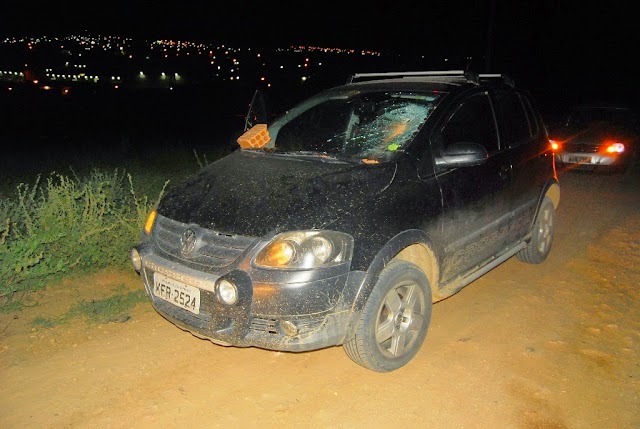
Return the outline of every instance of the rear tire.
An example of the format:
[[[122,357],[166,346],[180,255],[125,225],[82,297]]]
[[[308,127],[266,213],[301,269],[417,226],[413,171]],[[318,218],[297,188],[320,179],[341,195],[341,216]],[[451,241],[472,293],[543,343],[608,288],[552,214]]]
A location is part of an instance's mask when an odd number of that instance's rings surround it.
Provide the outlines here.
[[[539,210],[533,227],[531,240],[527,246],[515,255],[521,261],[533,264],[539,264],[546,260],[552,246],[555,228],[555,208],[549,197],[545,196]]]
[[[415,356],[425,339],[431,317],[432,307],[431,289],[426,275],[415,265],[406,261],[398,260],[392,262],[383,269],[374,288],[365,305],[358,323],[355,336],[344,345],[345,352],[355,363],[377,372],[388,372],[404,366]]]

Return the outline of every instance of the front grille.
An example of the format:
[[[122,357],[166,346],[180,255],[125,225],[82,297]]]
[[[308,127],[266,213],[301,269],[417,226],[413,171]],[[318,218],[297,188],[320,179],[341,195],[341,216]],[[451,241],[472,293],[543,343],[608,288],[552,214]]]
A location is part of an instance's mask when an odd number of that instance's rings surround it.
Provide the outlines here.
[[[177,258],[214,268],[224,268],[238,259],[243,252],[247,250],[256,239],[252,237],[226,234],[180,222],[158,215],[151,237],[156,246],[168,254]],[[186,255],[182,253],[182,245],[181,241],[182,235],[189,228],[196,232],[198,243],[194,251]]]

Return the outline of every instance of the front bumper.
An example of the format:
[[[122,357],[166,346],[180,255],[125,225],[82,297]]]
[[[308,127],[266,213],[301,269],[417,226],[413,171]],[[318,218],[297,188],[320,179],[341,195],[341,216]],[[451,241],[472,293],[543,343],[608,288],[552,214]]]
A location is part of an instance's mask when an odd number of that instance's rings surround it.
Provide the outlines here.
[[[311,350],[342,344],[353,314],[351,304],[345,297],[345,291],[357,290],[364,277],[364,273],[349,271],[349,264],[318,270],[296,271],[265,270],[253,268],[248,262],[252,254],[259,250],[259,245],[241,262],[224,271],[216,272],[205,272],[174,261],[169,257],[163,255],[149,243],[137,247],[142,263],[141,275],[146,291],[155,309],[164,317],[181,328],[220,345],[243,347],[253,346],[273,350],[298,352]],[[154,291],[154,280],[156,273],[184,284],[197,288],[199,292],[200,305],[197,314],[160,298]],[[223,277],[237,286],[239,300],[233,305],[224,304],[216,292],[216,284]]]

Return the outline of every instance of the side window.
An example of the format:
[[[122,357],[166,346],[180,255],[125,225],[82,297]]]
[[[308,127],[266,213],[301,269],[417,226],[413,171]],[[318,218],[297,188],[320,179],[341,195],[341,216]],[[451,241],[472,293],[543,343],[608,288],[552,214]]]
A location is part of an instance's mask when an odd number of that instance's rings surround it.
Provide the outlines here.
[[[521,99],[525,107],[529,121],[530,128],[532,137],[537,135],[539,131],[539,125],[537,116],[535,111],[532,105],[530,100],[526,97],[521,95]]]
[[[486,94],[479,94],[469,98],[459,105],[442,129],[440,133],[443,138],[445,145],[458,142],[471,142],[480,144],[486,148],[489,154],[496,152],[498,149],[498,137],[493,112],[489,98]]]
[[[510,91],[496,91],[494,94],[496,113],[500,127],[500,136],[503,148],[511,147],[524,142],[531,137],[531,131],[526,112],[518,94]]]

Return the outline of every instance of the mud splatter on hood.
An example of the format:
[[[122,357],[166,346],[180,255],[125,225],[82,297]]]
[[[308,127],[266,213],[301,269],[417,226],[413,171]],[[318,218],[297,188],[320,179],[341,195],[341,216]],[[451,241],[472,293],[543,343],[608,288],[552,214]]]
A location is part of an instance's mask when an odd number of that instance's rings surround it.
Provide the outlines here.
[[[253,236],[266,236],[288,230],[322,228],[348,213],[352,213],[384,190],[393,181],[396,165],[392,163],[373,165],[324,162],[314,158],[292,158],[245,151],[237,151],[206,167],[190,178],[170,188],[163,198],[158,208],[160,214],[180,222],[191,223],[225,233]]]

